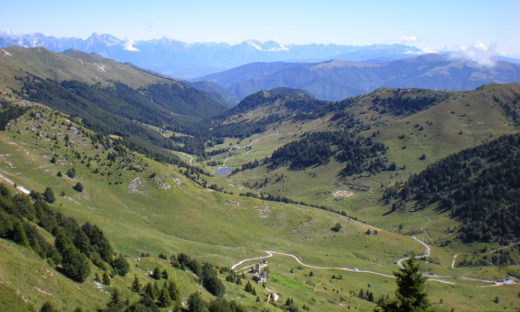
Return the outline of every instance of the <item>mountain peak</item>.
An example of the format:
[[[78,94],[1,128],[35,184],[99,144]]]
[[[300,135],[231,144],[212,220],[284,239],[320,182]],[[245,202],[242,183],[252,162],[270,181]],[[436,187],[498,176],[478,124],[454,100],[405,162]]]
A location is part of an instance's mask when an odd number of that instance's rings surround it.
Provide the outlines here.
[[[257,50],[265,52],[274,52],[285,51],[289,51],[289,48],[288,48],[284,45],[275,41],[270,41],[262,42],[255,40],[250,40],[243,42],[247,45]]]
[[[111,46],[123,43],[123,41],[109,34],[101,34],[93,33],[85,40],[94,43],[100,43],[104,44],[108,46]]]

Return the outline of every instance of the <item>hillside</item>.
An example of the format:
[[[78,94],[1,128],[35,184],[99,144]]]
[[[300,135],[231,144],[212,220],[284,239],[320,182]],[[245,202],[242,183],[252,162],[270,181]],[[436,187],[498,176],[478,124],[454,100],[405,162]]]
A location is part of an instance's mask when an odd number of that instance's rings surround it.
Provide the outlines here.
[[[305,90],[278,88],[255,93],[228,111],[217,113],[211,121],[203,120],[202,107],[183,99],[202,95],[189,86],[164,81],[133,88],[121,82],[103,81],[93,84],[86,81],[49,79],[28,73],[11,79],[18,88],[3,94],[0,113],[0,174],[11,193],[32,193],[35,201],[52,187],[57,214],[74,217],[79,227],[69,226],[76,233],[86,222],[96,225],[120,256],[130,263],[128,274],[120,278],[107,261],[111,286],[98,282],[104,272],[93,263],[81,284],[60,274],[61,264],[41,259],[36,253],[2,238],[0,299],[11,302],[13,309],[36,309],[46,301],[66,310],[81,306],[90,311],[104,307],[116,289],[130,304],[166,307],[167,297],[149,289],[136,293],[131,291],[134,275],[152,289],[155,282],[160,290],[170,282],[161,277],[163,271],[178,284],[179,294],[169,295],[171,306],[185,302],[197,290],[204,301],[233,300],[248,310],[288,310],[292,304],[313,311],[371,310],[395,290],[392,273],[412,251],[429,259],[422,264],[428,275],[427,291],[440,310],[492,310],[515,307],[517,278],[507,276],[519,276],[515,257],[508,257],[516,245],[500,246],[499,240],[467,244],[453,232],[463,223],[446,212],[427,209],[416,212],[406,209],[387,214],[389,208],[380,200],[385,188],[425,169],[431,163],[464,149],[518,131],[519,84],[486,85],[472,91],[442,91],[384,88],[339,102],[321,101]],[[252,273],[239,278],[240,273],[261,260],[269,260],[266,284],[255,284]],[[52,247],[56,236],[43,227],[36,229]],[[495,258],[499,253],[506,266],[484,261],[490,252]],[[26,275],[17,276],[15,267],[21,262]],[[176,152],[169,149],[198,150],[201,154]],[[452,265],[460,254],[473,253],[473,257],[460,256],[460,265]],[[225,167],[235,174],[212,173]],[[184,102],[195,110],[182,112]],[[172,254],[178,265],[167,264]],[[157,266],[159,278],[149,275]],[[93,61],[99,56],[80,55]],[[485,265],[467,266],[475,260]],[[156,157],[155,151],[172,159]],[[500,304],[491,300],[500,295]]]
[[[163,149],[181,149],[180,145],[173,142],[157,131],[150,128],[150,125],[160,129],[174,131],[191,129],[194,122],[203,120],[225,110],[225,106],[216,100],[214,96],[195,89],[181,82],[152,75],[145,72],[98,56],[70,50],[63,54],[57,54],[41,48],[27,49],[14,47],[5,49],[0,57],[0,80],[5,91],[4,98],[8,101],[18,97],[47,105],[82,119],[83,123],[91,129],[108,135],[113,134],[122,137],[127,146],[146,153],[155,158],[176,163],[176,157]]]
[[[380,89],[368,94],[322,105],[302,118],[286,118],[263,124],[263,130],[248,138],[226,139],[222,144],[214,145],[213,150],[225,150],[213,156],[205,163],[229,168],[232,174],[215,179],[223,189],[230,189],[226,184],[239,185],[250,192],[336,208],[381,225],[385,224],[378,200],[384,187],[417,173],[436,161],[462,150],[487,142],[501,135],[514,133],[519,130],[517,121],[520,90],[518,84],[504,85],[487,85],[472,91],[435,91],[420,89]],[[366,158],[360,157],[371,153],[360,153],[352,143],[344,145],[341,142],[364,142],[368,139],[384,147],[379,153]],[[258,108],[252,108],[250,115],[247,110],[226,118],[230,120],[258,116]],[[371,151],[370,145],[360,145],[361,150]],[[262,120],[269,120],[269,114],[264,114]],[[393,222],[385,221],[388,226]]]
[[[151,84],[160,82],[161,78],[134,69],[130,67],[98,55],[85,53],[75,50],[69,50],[64,53],[55,53],[43,48],[33,48],[7,47],[0,50],[0,80],[4,89],[7,86],[16,88],[18,86],[13,79],[14,75],[20,77],[27,73],[46,79],[47,78],[59,81],[76,80],[91,83],[114,81],[118,81],[133,88],[141,87]]]
[[[95,134],[63,114],[38,106],[30,106],[22,115],[11,113],[11,120],[0,134],[1,157],[0,168],[2,176],[27,189],[43,191],[49,185],[57,195],[55,205],[63,215],[73,215],[82,224],[87,221],[97,224],[116,249],[138,266],[131,265],[126,278],[112,277],[111,287],[104,285],[102,289],[118,289],[134,303],[141,297],[129,291],[135,273],[144,283],[155,281],[145,273],[158,266],[174,279],[184,300],[199,287],[192,275],[177,268],[170,268],[164,260],[143,256],[138,264],[133,258],[148,254],[154,255],[187,253],[201,262],[210,262],[218,266],[229,267],[243,259],[265,255],[265,250],[280,252],[269,255],[269,276],[265,287],[253,286],[261,301],[244,290],[245,280],[238,286],[231,276],[227,282],[227,271],[216,270],[225,287],[227,299],[238,298],[239,303],[254,310],[265,306],[268,293],[275,292],[281,299],[269,303],[271,309],[277,311],[284,309],[284,303],[289,297],[300,306],[306,305],[313,311],[341,311],[345,305],[360,311],[370,310],[376,305],[358,292],[369,288],[375,301],[392,292],[393,282],[388,276],[396,268],[395,261],[414,249],[419,254],[424,247],[407,236],[355,221],[340,214],[303,205],[287,204],[209,190],[200,186],[212,183],[212,177],[199,176],[190,170],[163,165],[131,151],[120,145],[117,140]],[[82,285],[56,277],[51,284],[37,274],[14,277],[14,263],[21,262],[28,265],[24,272],[55,272],[32,252],[1,242],[6,254],[2,253],[3,294],[11,299],[18,290],[37,307],[48,299],[56,306],[83,306],[88,310],[101,307],[110,300],[108,294],[100,291],[94,282],[95,268]],[[470,302],[461,294],[474,291],[477,285],[485,285],[490,282],[461,280],[455,277],[462,274],[479,279],[493,279],[495,275],[504,276],[505,272],[492,268],[488,273],[478,270],[457,269],[451,273],[444,265],[449,255],[442,249],[432,246],[434,261],[426,270],[444,274],[447,281],[456,285],[428,282],[428,292],[432,298],[445,300],[439,307],[467,310],[484,307],[493,311],[495,303],[488,304],[489,297],[501,296],[500,308],[511,306],[514,288],[503,287],[483,288]],[[71,301],[60,302],[43,294],[39,290],[62,297],[62,292],[68,292]],[[298,264],[286,254],[293,254],[313,268]],[[216,298],[203,289],[202,296],[208,303]],[[79,181],[83,187],[80,193],[72,187]],[[86,296],[75,290],[77,284],[87,292]],[[64,175],[73,168],[75,173],[73,178]],[[237,187],[232,193],[245,192]],[[57,285],[67,285],[61,291]],[[23,300],[15,306],[24,306]]]
[[[435,90],[470,90],[487,83],[501,83],[520,82],[520,68],[518,64],[502,61],[497,61],[492,65],[482,65],[466,59],[459,58],[449,55],[430,54],[378,63],[367,63],[338,60],[333,60],[317,63],[298,63],[278,65],[278,63],[266,64],[261,63],[246,65],[223,72],[199,78],[212,81],[228,89],[241,99],[254,92],[280,87],[301,88],[310,92],[320,99],[329,100],[340,100],[372,91],[382,87],[405,88],[425,88]]]
[[[516,134],[502,137],[474,148],[465,150],[434,163],[421,172],[410,177],[408,181],[394,185],[386,190],[383,196],[384,201],[392,204],[392,210],[403,209],[408,202],[416,210],[421,210],[432,205],[436,210],[449,212],[451,217],[460,221],[462,225],[458,231],[461,238],[466,242],[498,240],[504,242],[510,242],[519,240],[520,208],[519,180],[520,166],[520,136]]]
[[[109,138],[96,136],[89,130],[73,122],[67,122],[67,116],[41,107],[32,107],[20,117],[10,122],[5,132],[0,133],[0,142],[4,155],[0,164],[3,176],[29,189],[43,190],[49,184],[56,195],[56,206],[63,215],[74,215],[81,224],[87,220],[99,225],[116,248],[132,258],[144,253],[158,254],[162,252],[168,254],[183,252],[196,256],[200,260],[228,266],[250,256],[262,255],[266,249],[296,253],[308,261],[318,264],[333,263],[338,265],[351,258],[353,265],[364,267],[357,256],[363,253],[364,236],[368,226],[327,211],[304,206],[283,204],[216,192],[202,188],[185,177],[193,174],[188,170],[160,164],[128,150]],[[286,299],[289,295],[302,306],[315,288],[302,281],[295,284],[287,282],[291,278],[288,272],[295,264],[278,257],[269,265],[273,278],[267,285]],[[388,250],[384,247],[379,254],[382,262],[374,267],[390,273],[395,258],[399,258],[408,249],[401,249],[401,239],[408,240],[392,233],[381,231],[371,242],[380,246],[394,246]],[[241,293],[243,304],[255,306],[255,297],[243,293],[243,287],[226,282],[231,298]],[[24,295],[41,304],[45,297],[38,298],[38,293],[25,278],[16,280],[17,285],[24,285]],[[342,299],[362,311],[374,304],[354,297]],[[196,285],[181,273],[176,273],[176,280],[186,280],[182,294],[186,298]],[[146,266],[139,264],[139,269],[131,269],[128,279],[112,281],[119,287],[130,284],[132,273],[144,274]],[[317,297],[316,309],[338,310],[339,306]],[[337,303],[342,295],[324,290],[322,295]],[[361,250],[355,255],[340,247],[346,244],[349,236],[352,248]],[[56,292],[54,285],[35,284],[47,292]],[[295,269],[299,278],[311,280],[304,269]],[[315,283],[327,280],[327,274],[316,272]],[[329,229],[339,222],[345,226],[339,233]],[[343,288],[356,287],[346,280],[336,282]],[[316,245],[315,249],[301,252],[309,242]],[[13,261],[24,257],[16,251],[10,256]],[[78,181],[84,188],[79,192],[72,188]],[[381,288],[375,286],[381,294],[389,288],[382,283]],[[91,287],[94,272],[90,273],[86,283]],[[73,178],[64,175],[71,168],[75,169]],[[7,263],[1,267],[12,273],[13,267]],[[263,288],[256,286],[256,291],[264,294]],[[205,300],[211,300],[211,295],[204,293]],[[328,287],[339,287],[327,282]],[[365,284],[370,277],[362,278]]]

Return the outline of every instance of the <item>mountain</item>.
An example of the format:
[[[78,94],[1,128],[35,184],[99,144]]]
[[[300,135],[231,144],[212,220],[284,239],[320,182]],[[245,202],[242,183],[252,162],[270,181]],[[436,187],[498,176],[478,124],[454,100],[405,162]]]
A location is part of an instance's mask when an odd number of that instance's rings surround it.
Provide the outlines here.
[[[395,185],[386,190],[383,199],[393,203],[392,210],[404,209],[405,202],[419,211],[433,204],[438,211],[449,211],[450,216],[461,221],[463,225],[459,230],[459,235],[465,242],[498,240],[504,242],[518,241],[520,234],[520,134],[508,135],[476,147],[459,152],[434,163],[418,174],[412,176],[402,185]]]
[[[249,64],[226,71],[202,77],[200,79],[214,82],[228,89],[238,97],[243,98],[252,93],[277,87],[301,88],[307,90],[319,98],[326,100],[339,100],[349,97],[369,92],[381,87],[408,88],[426,88],[436,90],[448,89],[453,90],[470,90],[486,83],[507,83],[520,81],[520,64],[503,61],[497,61],[490,65],[482,65],[470,60],[449,55],[430,54],[376,64],[337,60],[332,60],[319,63],[261,63]]]
[[[232,106],[236,105],[239,101],[239,98],[235,96],[232,92],[211,81],[183,81],[187,84],[194,88],[207,93],[214,95],[216,100],[227,105]]]
[[[223,72],[207,75],[196,79],[196,81],[209,81],[226,88],[230,88],[234,85],[243,81],[271,75],[282,70],[298,66],[297,64],[286,62],[275,62],[271,63],[257,62],[240,66]]]
[[[101,57],[96,54],[88,54],[75,50],[68,50],[63,54],[52,52],[43,48],[28,48],[11,47],[0,50],[0,90],[5,91],[8,98],[20,98],[40,103],[82,119],[84,125],[105,135],[114,134],[122,137],[126,145],[157,159],[176,162],[178,157],[163,149],[181,148],[175,143],[152,127],[174,131],[182,130],[189,133],[193,124],[223,112],[227,108],[223,100],[217,101],[216,96],[195,89],[180,81],[163,78],[135,68]]]
[[[259,144],[258,150],[239,156],[233,158],[234,173],[230,178],[230,183],[243,183],[261,193],[287,197],[293,200],[305,198],[316,204],[327,204],[327,197],[323,193],[342,186],[357,190],[355,185],[362,185],[360,194],[372,187],[378,188],[382,186],[373,181],[391,181],[395,178],[418,173],[430,164],[464,148],[470,148],[486,142],[495,137],[516,132],[520,124],[520,84],[492,84],[470,91],[438,91],[423,89],[405,88],[401,89],[381,88],[371,93],[349,98],[339,102],[326,102],[315,99],[301,100],[288,96],[281,99],[274,95],[272,91],[261,91],[247,97],[235,107],[225,113],[225,118],[212,128],[223,128],[235,126],[238,130],[240,125],[257,125],[252,140],[266,141]],[[248,141],[236,130],[227,135]],[[310,107],[307,111],[287,109],[289,107]],[[299,106],[287,105],[294,102],[307,104]],[[282,175],[284,188],[280,188]],[[265,148],[266,142],[270,144],[269,149]],[[320,181],[318,186],[312,180]],[[308,183],[299,183],[305,179]]]
[[[58,38],[41,34],[23,35],[18,36],[4,34],[0,35],[0,48],[9,46],[32,47],[44,47],[55,52],[61,52],[68,49],[75,49],[87,52],[94,52],[106,57],[122,62],[127,62],[174,77],[187,78],[199,77],[245,64],[256,62],[303,61],[312,62],[321,61],[333,58],[360,61],[382,59],[393,59],[413,56],[423,53],[417,48],[399,44],[358,46],[327,44],[289,44],[285,45],[274,41],[261,42],[254,40],[250,40],[235,44],[209,42],[205,43],[187,43],[166,38],[136,41],[128,40],[122,40],[108,34],[94,34],[85,39],[73,38]]]
[[[311,311],[373,310],[395,290],[392,273],[412,251],[429,259],[420,264],[427,280],[428,294],[439,310],[498,310],[516,309],[516,282],[518,253],[516,244],[503,246],[494,241],[466,245],[455,236],[462,222],[430,207],[417,213],[408,208],[386,214],[390,208],[380,200],[385,188],[405,179],[447,155],[518,130],[517,122],[520,85],[487,85],[472,91],[445,91],[381,88],[371,93],[336,102],[320,101],[304,90],[281,88],[255,93],[237,105],[235,113],[222,120],[214,132],[235,118],[280,118],[257,132],[237,138],[234,134],[204,137],[205,156],[189,155],[193,164],[174,166],[153,160],[123,145],[127,139],[87,129],[85,119],[59,112],[69,106],[95,113],[106,104],[126,105],[116,115],[107,108],[99,118],[123,116],[142,106],[142,118],[152,119],[146,114],[156,112],[157,118],[168,118],[165,102],[149,103],[141,97],[154,96],[146,86],[134,89],[106,80],[94,85],[79,81],[45,79],[26,75],[18,83],[32,82],[24,90],[35,98],[35,103],[22,99],[15,90],[0,103],[0,178],[15,195],[12,205],[0,188],[0,207],[25,223],[21,224],[0,213],[0,309],[10,311],[38,310],[47,300],[59,310],[83,309],[89,311],[130,304],[130,310],[164,309],[192,301],[194,292],[214,307],[233,297],[235,310],[260,311],[267,306],[273,311],[296,310],[296,305]],[[43,259],[48,245],[61,246],[53,235],[63,237],[56,225],[69,230],[72,243],[88,253],[90,272],[80,284],[64,275],[69,254],[60,262]],[[118,254],[115,259],[128,259],[128,273],[123,277],[96,256],[85,242],[99,242],[99,235],[85,238],[77,224],[96,224]],[[208,174],[220,165],[234,168],[274,154],[273,161],[228,176]],[[60,218],[45,218],[39,193],[51,187]],[[492,259],[483,266],[469,266],[456,257],[462,255]],[[254,273],[247,273],[256,262],[267,275],[266,282],[256,283]],[[177,285],[174,303],[165,299],[166,284],[173,280]],[[337,175],[348,163],[355,174]],[[501,146],[496,155],[507,156],[507,143]],[[54,109],[36,104],[37,99],[44,99]],[[154,284],[160,289],[158,298],[146,298],[156,292]],[[176,139],[191,137],[177,132]],[[109,263],[119,269],[120,260]],[[478,290],[478,298],[467,297]],[[142,295],[134,286],[143,286]],[[207,285],[218,285],[219,292]]]

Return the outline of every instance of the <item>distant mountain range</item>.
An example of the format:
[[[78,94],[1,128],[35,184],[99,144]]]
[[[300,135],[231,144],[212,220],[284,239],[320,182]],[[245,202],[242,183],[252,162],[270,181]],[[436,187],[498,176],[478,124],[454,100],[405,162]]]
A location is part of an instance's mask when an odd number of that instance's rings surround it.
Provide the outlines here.
[[[324,100],[341,100],[348,97],[366,93],[382,87],[409,88],[424,88],[436,90],[470,90],[487,83],[503,83],[520,82],[520,64],[497,60],[489,65],[483,65],[474,61],[448,54],[427,54],[409,58],[379,63],[359,62],[339,60],[332,60],[316,63],[289,63],[285,62],[263,63],[254,63],[245,65],[225,71],[201,77],[196,80],[212,82],[223,87],[241,99],[254,92],[280,87],[286,87],[304,89]]]
[[[422,54],[421,50],[415,47],[398,44],[389,44],[362,46],[357,46],[330,44],[290,44],[286,45],[273,41],[262,42],[250,40],[237,44],[217,43],[213,42],[203,43],[187,43],[165,38],[150,40],[136,41],[122,40],[108,34],[94,34],[86,39],[72,38],[58,38],[41,34],[21,35],[20,36],[0,34],[0,48],[10,46],[33,47],[41,46],[56,52],[62,52],[68,49],[75,49],[87,52],[94,52],[104,57],[113,59],[120,62],[130,62],[138,66],[178,78],[193,78],[228,69],[253,62],[276,62],[280,61],[293,62],[319,62],[334,58],[343,60],[379,62],[404,58]]]

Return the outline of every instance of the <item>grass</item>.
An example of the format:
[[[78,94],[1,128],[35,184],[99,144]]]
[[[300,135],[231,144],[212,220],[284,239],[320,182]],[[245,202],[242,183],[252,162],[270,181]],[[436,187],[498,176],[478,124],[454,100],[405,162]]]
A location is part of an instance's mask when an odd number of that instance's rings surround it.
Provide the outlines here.
[[[425,230],[435,242],[452,223],[443,223],[448,217],[439,218],[430,211],[423,214],[392,214],[382,217],[387,209],[377,204],[378,192],[374,181],[372,191],[359,193],[340,201],[334,201],[328,191],[327,178],[338,164],[329,164],[330,171],[312,170],[288,176],[287,191],[298,192],[305,200],[329,203],[336,209],[341,209],[368,221],[371,225],[351,221],[336,214],[305,206],[278,203],[220,193],[199,187],[183,175],[183,169],[157,163],[132,153],[126,166],[121,163],[109,165],[105,160],[107,150],[100,146],[96,148],[81,133],[74,135],[70,132],[72,143],[67,147],[61,138],[70,131],[60,115],[51,115],[44,109],[40,109],[42,118],[31,117],[28,113],[11,125],[9,131],[0,133],[0,172],[21,185],[40,192],[50,185],[58,196],[56,206],[66,215],[74,215],[77,220],[97,224],[118,250],[132,259],[144,252],[156,255],[162,252],[168,255],[182,251],[202,261],[228,266],[244,258],[264,255],[267,249],[295,254],[306,263],[319,266],[351,267],[390,274],[397,269],[394,261],[411,251],[422,253],[424,248],[408,236],[414,234],[426,241]],[[276,256],[269,260],[271,278],[265,286],[281,294],[282,299],[293,298],[299,306],[306,304],[316,311],[340,311],[348,307],[362,311],[372,309],[374,305],[352,294],[370,285],[377,297],[392,293],[395,286],[393,279],[365,274],[331,270],[313,270],[313,277],[309,277],[310,269],[300,268],[290,257]],[[427,284],[432,298],[444,298],[443,309],[452,306],[462,310],[507,308],[518,303],[511,295],[518,286],[479,288],[479,295],[470,300],[467,295],[480,283],[457,281],[457,286]],[[40,305],[44,300],[34,288],[36,276],[30,268],[40,266],[45,273],[49,267],[28,250],[22,249],[7,242],[10,249],[2,252],[1,277],[13,289],[18,289]],[[503,277],[507,272],[493,267],[448,269],[452,252],[477,248],[457,246],[442,248],[432,245],[432,263],[425,264],[427,270],[437,273],[448,272],[452,275]],[[55,303],[59,307],[83,305],[94,308],[93,302],[106,302],[109,296],[94,288],[81,298],[75,284],[58,274],[56,284],[47,284],[52,293],[62,285],[68,285],[57,298],[69,298]],[[131,273],[125,279],[115,278],[112,283],[123,290],[129,285],[134,274],[141,276],[150,268],[164,263],[152,256],[132,265]],[[229,299],[235,298],[255,309],[264,305],[267,292],[262,289],[261,302],[257,305],[256,298],[244,292],[243,287],[226,282]],[[171,274],[185,290],[183,297],[199,288],[190,273],[171,270]],[[72,167],[77,171],[74,179],[55,176],[58,171],[64,172]],[[252,147],[254,152],[240,156],[245,159],[255,152],[256,144],[265,148],[271,144],[259,139]],[[15,276],[20,258],[28,261],[22,268],[24,276]],[[305,181],[318,181],[314,185],[320,192],[310,193]],[[82,193],[74,192],[71,187],[79,181],[85,186]],[[344,227],[338,234],[330,230],[338,221]],[[498,304],[485,301],[495,296],[502,298]],[[13,300],[6,291],[2,290],[2,300]],[[318,180],[303,179],[314,171]],[[333,180],[333,190],[344,187]],[[377,234],[366,235],[368,229],[375,230],[378,226]],[[331,279],[331,274],[344,276],[341,280]],[[58,161],[50,164],[50,157],[56,154]],[[226,182],[225,177],[215,177],[213,181]],[[281,140],[274,135],[265,140]],[[399,224],[403,225],[401,232],[397,231]],[[209,300],[211,295],[204,293],[205,298]],[[55,134],[59,143],[52,141]],[[74,157],[79,152],[81,159]]]

